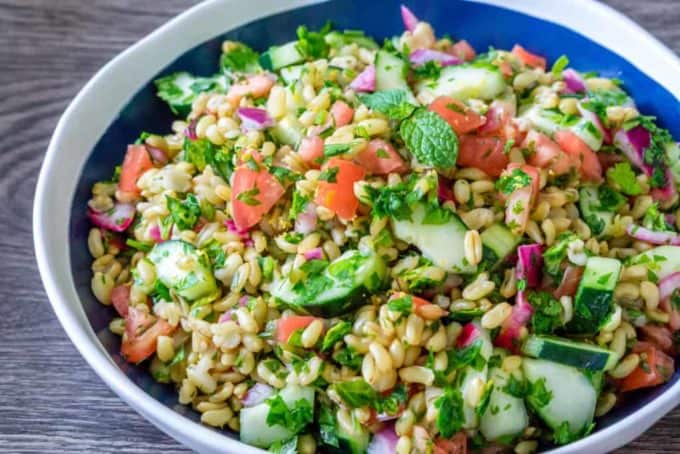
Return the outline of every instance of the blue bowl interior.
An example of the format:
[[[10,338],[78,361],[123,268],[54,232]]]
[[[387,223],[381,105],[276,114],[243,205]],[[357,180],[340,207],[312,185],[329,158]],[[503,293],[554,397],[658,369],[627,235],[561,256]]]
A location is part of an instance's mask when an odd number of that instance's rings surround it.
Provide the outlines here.
[[[563,54],[568,56],[573,67],[582,71],[598,71],[603,75],[621,79],[643,113],[657,116],[663,126],[669,128],[675,137],[680,137],[680,123],[669,120],[680,117],[680,105],[673,95],[623,58],[567,28],[502,8],[459,0],[420,0],[411,6],[417,16],[432,23],[439,35],[447,33],[456,38],[465,38],[480,52],[491,46],[508,50],[517,42],[553,61]],[[113,310],[98,303],[90,291],[91,263],[86,240],[89,228],[85,214],[92,184],[111,176],[113,168],[122,161],[127,144],[134,142],[141,131],[168,132],[173,117],[166,104],[156,97],[153,84],[150,80],[130,101],[108,128],[91,153],[82,172],[72,204],[70,228],[70,251],[73,276],[76,288],[91,325],[103,345],[131,380],[162,403],[197,422],[198,414],[188,407],[179,404],[173,386],[155,383],[145,366],[130,365],[119,355],[119,338],[108,331],[108,323],[114,315]],[[295,39],[295,28],[301,23],[318,30],[329,18],[338,29],[360,29],[380,40],[403,32],[398,0],[384,0],[369,2],[358,0],[334,0],[258,20],[199,45],[182,55],[157,75],[159,76],[176,71],[185,70],[198,75],[208,76],[217,72],[221,43],[225,39],[243,41],[261,52],[270,45],[283,43]],[[611,425],[657,398],[678,380],[680,374],[676,372],[671,382],[663,386],[632,395],[597,424],[598,430]]]

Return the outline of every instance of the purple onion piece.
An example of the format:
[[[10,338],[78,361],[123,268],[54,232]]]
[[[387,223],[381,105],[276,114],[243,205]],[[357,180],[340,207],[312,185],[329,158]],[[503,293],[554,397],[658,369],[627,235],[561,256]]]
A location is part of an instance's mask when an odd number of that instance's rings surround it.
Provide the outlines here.
[[[274,122],[265,109],[248,107],[239,107],[237,110],[237,114],[241,120],[241,127],[247,131],[254,130],[261,130],[273,126]]]
[[[576,71],[570,68],[566,68],[562,73],[563,80],[566,85],[565,93],[582,93],[587,91],[586,83],[580,74]]]
[[[88,208],[87,215],[93,224],[104,229],[116,232],[123,232],[131,225],[134,219],[136,210],[134,205],[130,203],[116,203],[113,208],[105,212],[98,212]]]
[[[409,8],[402,4],[400,8],[401,12],[402,20],[404,24],[405,29],[410,32],[413,32],[417,25],[419,20]]]
[[[257,383],[247,391],[244,397],[241,401],[244,407],[252,407],[262,403],[274,394],[274,390],[271,386],[261,383]]]
[[[375,92],[376,77],[375,72],[375,67],[372,63],[363,70],[350,84],[350,88],[358,92]]]
[[[517,275],[518,279],[526,279],[527,287],[530,288],[534,288],[540,285],[541,281],[541,271],[543,263],[542,248],[540,244],[531,244],[527,245],[522,245],[518,247],[518,252]]]
[[[415,66],[420,66],[430,61],[434,61],[438,62],[443,66],[458,65],[464,63],[461,59],[453,55],[438,51],[429,49],[416,49],[409,55],[409,61]]]

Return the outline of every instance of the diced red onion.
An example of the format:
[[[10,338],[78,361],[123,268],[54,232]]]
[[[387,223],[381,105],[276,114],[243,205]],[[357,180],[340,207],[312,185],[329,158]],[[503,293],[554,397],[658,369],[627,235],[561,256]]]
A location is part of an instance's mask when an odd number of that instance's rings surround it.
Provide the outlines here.
[[[321,248],[319,247],[307,251],[302,255],[304,256],[306,260],[319,260],[323,259],[323,253]]]
[[[467,347],[480,337],[481,334],[480,329],[475,323],[470,322],[463,326],[462,330],[457,339],[457,347],[462,348]]]
[[[358,92],[374,92],[375,90],[376,80],[375,67],[372,63],[363,70],[350,84],[350,88]]]
[[[123,232],[131,225],[134,219],[136,210],[134,205],[130,203],[116,203],[113,208],[105,212],[98,212],[88,207],[87,215],[91,222],[97,226],[115,232]]]
[[[680,245],[680,236],[674,232],[666,232],[654,231],[638,225],[631,224],[627,228],[628,234],[635,239],[657,245],[673,245],[677,246]]]
[[[246,295],[244,295],[238,301],[240,306],[243,307],[247,306],[249,299],[250,298]]]
[[[517,344],[522,328],[528,323],[532,316],[533,312],[533,308],[527,299],[524,291],[518,291],[511,315],[503,322],[500,332],[494,341],[495,345],[512,351],[516,350],[518,346]]]
[[[589,110],[582,106],[582,102],[577,103],[577,107],[582,117],[586,120],[591,122],[599,131],[602,135],[604,143],[607,144],[612,144],[612,139],[611,132],[605,128],[597,114]]]
[[[162,237],[162,235],[160,227],[156,224],[155,224],[148,231],[149,235],[154,242],[159,243],[165,241]]]
[[[257,383],[247,391],[241,402],[244,407],[252,407],[264,402],[267,399],[273,395],[275,391],[271,386],[261,383]]]
[[[367,454],[393,454],[396,452],[396,448],[399,438],[396,433],[394,428],[394,424],[388,424],[383,429],[376,433],[374,435],[367,449]]]
[[[676,221],[676,217],[675,215],[670,213],[666,213],[664,216],[665,220],[666,223],[670,225],[675,225]]]
[[[413,32],[417,25],[419,20],[409,8],[402,4],[401,7],[401,14],[405,29],[410,32]]]
[[[581,93],[586,92],[587,88],[584,80],[578,72],[570,68],[566,68],[562,73],[563,80],[566,85],[565,93]]]
[[[223,313],[218,319],[218,323],[223,323],[228,321],[232,321],[234,313],[233,309],[229,309]]]
[[[668,298],[672,295],[675,290],[680,288],[680,272],[676,272],[667,276],[660,280],[658,285],[659,293],[660,300],[664,300]]]
[[[450,201],[455,202],[455,197],[453,191],[451,187],[451,182],[447,179],[439,175],[438,182],[437,193],[439,202],[444,203]]]
[[[409,61],[415,66],[420,66],[430,61],[434,61],[438,62],[443,66],[458,65],[463,63],[461,59],[453,55],[438,51],[429,49],[424,49],[417,49],[412,52],[409,57]]]
[[[542,249],[541,244],[531,244],[527,245],[522,245],[518,247],[517,275],[518,279],[526,279],[527,288],[536,288],[541,283],[541,270],[543,262]]]
[[[653,172],[653,168],[645,163],[643,158],[644,152],[651,144],[651,136],[648,130],[641,126],[638,126],[627,131],[620,129],[616,132],[613,139],[614,143],[626,156],[634,166],[645,172],[650,177]]]
[[[198,120],[192,120],[188,125],[184,132],[185,137],[192,141],[198,139],[195,129],[197,121]]]
[[[241,120],[241,127],[247,131],[256,130],[261,130],[273,126],[274,122],[265,109],[248,107],[239,107],[237,110],[237,114]]]
[[[304,235],[312,233],[317,227],[317,223],[316,204],[309,202],[305,208],[297,217],[295,221],[295,231]]]
[[[225,220],[225,225],[230,232],[235,233],[239,236],[241,240],[246,241],[250,240],[250,235],[248,230],[243,230],[238,228],[233,220],[229,219]]]
[[[155,163],[162,165],[166,164],[168,161],[168,157],[165,151],[159,148],[148,145],[146,145],[146,149]]]
[[[651,194],[654,200],[661,201],[667,201],[673,198],[676,192],[673,174],[668,167],[664,170],[666,185],[660,188],[655,188],[651,190]]]

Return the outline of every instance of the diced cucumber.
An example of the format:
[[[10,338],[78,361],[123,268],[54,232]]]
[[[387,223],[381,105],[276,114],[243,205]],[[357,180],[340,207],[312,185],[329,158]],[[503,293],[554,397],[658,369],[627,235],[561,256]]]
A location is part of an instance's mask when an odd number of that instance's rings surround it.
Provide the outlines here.
[[[392,219],[393,231],[396,237],[417,247],[425,257],[432,261],[434,265],[451,272],[468,273],[473,273],[476,267],[470,265],[465,258],[464,249],[464,237],[468,229],[456,214],[452,213],[451,219],[443,224],[423,224],[426,214],[425,206],[419,203],[413,207],[411,220],[400,220]]]
[[[287,83],[285,84],[291,84],[300,79],[304,69],[305,69],[305,65],[295,65],[283,68],[280,71],[281,78]]]
[[[532,357],[549,360],[581,369],[585,369],[597,371],[604,370],[608,370],[615,366],[619,359],[617,354],[610,350],[586,343],[569,340],[552,336],[530,335],[527,339],[522,347],[522,352],[527,355]]]
[[[274,126],[269,129],[269,132],[274,140],[281,144],[296,147],[298,143],[302,140],[302,132],[303,126],[294,115],[289,115],[277,122]]]
[[[376,86],[376,91],[398,89],[402,90],[406,93],[407,101],[414,104],[418,104],[407,82],[406,78],[408,71],[408,65],[403,59],[391,53],[384,50],[377,51],[375,59]]]
[[[673,246],[668,245],[664,246],[659,246],[639,254],[631,259],[631,265],[638,264],[644,264],[653,275],[659,280],[663,279],[671,274],[680,271],[680,246]]]
[[[618,281],[622,266],[621,262],[615,258],[595,257],[588,257],[583,276],[579,284],[574,303],[573,318],[566,326],[568,332],[583,334],[596,334],[600,328],[606,321],[613,308],[613,293]]]
[[[351,250],[346,252],[329,264],[323,272],[306,278],[302,282],[294,283],[287,278],[275,282],[271,291],[272,295],[294,310],[327,318],[345,314],[364,302],[367,296],[383,288],[387,274],[387,268],[383,259],[374,253],[365,255],[356,250]]]
[[[499,368],[492,368],[489,373],[489,380],[492,380],[494,387],[489,398],[489,402],[485,412],[481,417],[479,429],[486,440],[493,441],[500,439],[513,438],[522,433],[528,425],[528,414],[523,399],[511,395],[504,391],[510,377],[508,373]]]
[[[352,425],[351,431],[340,424],[336,424],[336,434],[338,439],[339,445],[337,449],[329,449],[327,451],[345,454],[363,454],[367,452],[371,437],[369,432],[353,417],[352,418],[353,425]]]
[[[597,151],[602,147],[604,137],[602,133],[591,121],[581,117],[579,121],[569,127],[568,129],[584,141],[592,150]]]
[[[280,425],[269,426],[266,421],[271,406],[266,402],[264,402],[255,406],[241,409],[240,414],[240,438],[242,442],[258,447],[267,448],[276,442],[286,440],[294,435],[289,429]],[[312,387],[304,387],[293,385],[289,385],[278,393],[289,408],[293,407],[297,401],[303,399],[309,402],[312,408],[314,407],[314,398],[315,392]]]
[[[527,379],[534,387],[540,380],[544,386],[547,392],[551,395],[549,401],[543,406],[536,405],[534,400],[528,398],[528,403],[550,428],[557,431],[564,422],[569,423],[569,429],[572,434],[582,433],[592,421],[597,399],[597,393],[592,383],[582,372],[575,368],[550,361],[538,359],[524,358],[522,362],[522,368]]]
[[[599,209],[600,205],[599,194],[598,188],[594,186],[587,186],[581,188],[579,192],[579,204],[583,218],[590,228],[593,235],[599,238],[604,238],[610,235],[613,222],[614,213]]]
[[[337,31],[332,31],[326,34],[324,38],[328,45],[335,48],[339,48],[356,43],[360,47],[361,47],[373,50],[380,48],[373,38],[366,36],[362,31],[356,30],[344,30],[343,32]]]
[[[435,82],[429,81],[421,81],[416,88],[417,92],[426,99],[433,99],[439,96],[450,96],[459,100],[464,101],[471,99],[491,100],[502,94],[506,87],[505,81],[499,70],[493,64],[475,63],[453,66],[448,66],[442,69],[439,79]]]
[[[551,136],[559,130],[562,129],[561,122],[563,117],[560,113],[549,110],[543,109],[538,106],[533,106],[519,116],[526,121],[532,126],[539,131],[550,136]]]
[[[303,62],[305,58],[299,50],[297,40],[283,45],[270,47],[269,49],[260,56],[260,63],[262,67],[268,70],[275,71],[285,67]]]
[[[501,263],[511,254],[515,251],[521,239],[520,237],[512,233],[508,228],[501,224],[493,224],[480,234],[483,247],[483,258],[481,268],[488,269],[492,269]]]
[[[670,142],[665,145],[665,151],[669,168],[675,182],[676,183],[680,184],[680,146],[675,142]]]
[[[465,401],[463,408],[465,420],[462,428],[469,429],[473,429],[478,427],[479,423],[479,417],[475,407],[468,406],[465,396],[481,382],[486,384],[488,377],[488,366],[486,362],[481,369],[477,369],[471,365],[465,367],[462,372],[463,376],[460,386],[460,391]],[[480,333],[479,337],[474,342],[481,341],[480,355],[487,363],[493,352],[493,345],[488,330],[482,327],[478,319],[472,322],[476,327],[476,331]]]
[[[191,301],[209,300],[217,296],[218,291],[209,260],[206,254],[189,243],[179,240],[172,240],[156,244],[148,255],[148,259],[155,265],[157,278],[166,286],[175,290],[178,295]]]
[[[461,322],[467,322],[484,315],[485,311],[482,309],[474,308],[476,309],[469,309],[456,311],[452,311],[449,316],[453,320]]]

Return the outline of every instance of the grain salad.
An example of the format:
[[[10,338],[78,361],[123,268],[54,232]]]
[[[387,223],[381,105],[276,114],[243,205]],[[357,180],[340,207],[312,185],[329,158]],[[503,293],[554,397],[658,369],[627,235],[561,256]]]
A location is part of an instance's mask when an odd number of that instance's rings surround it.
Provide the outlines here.
[[[297,27],[297,40],[259,53],[241,42],[224,41],[217,75],[202,78],[182,71],[155,80],[158,95],[176,116],[167,133],[141,132],[109,179],[95,183],[86,211],[92,223],[87,242],[92,256],[92,292],[99,302],[116,310],[108,328],[121,337],[121,354],[128,362],[147,366],[155,380],[176,387],[180,403],[193,407],[206,425],[239,433],[242,442],[280,453],[464,453],[471,451],[528,453],[581,439],[596,428],[597,420],[640,389],[661,385],[673,376],[680,319],[680,221],[676,185],[680,183],[680,148],[654,118],[640,113],[621,81],[575,70],[565,55],[551,62],[519,45],[478,53],[467,41],[436,37],[433,28],[402,5],[405,32],[381,43],[359,31]]]

